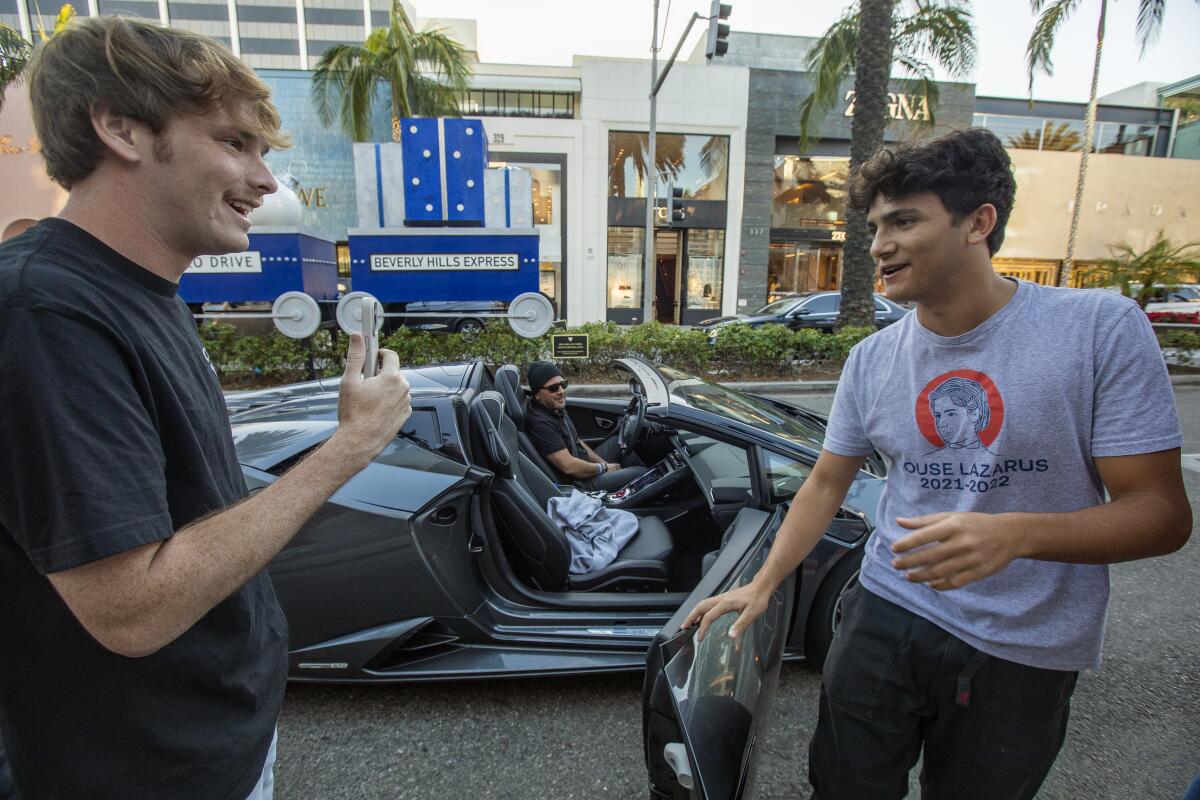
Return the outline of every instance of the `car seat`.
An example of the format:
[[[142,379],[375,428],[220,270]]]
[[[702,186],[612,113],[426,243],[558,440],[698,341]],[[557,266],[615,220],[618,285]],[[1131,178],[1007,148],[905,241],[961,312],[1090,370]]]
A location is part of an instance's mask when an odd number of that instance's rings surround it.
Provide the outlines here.
[[[668,583],[667,561],[673,550],[671,535],[662,520],[654,516],[639,517],[638,531],[609,565],[586,574],[569,574],[570,553],[567,536],[546,512],[547,500],[560,494],[557,487],[519,450],[516,427],[505,410],[504,396],[499,392],[483,391],[472,402],[470,411],[472,448],[481,465],[496,474],[492,489],[493,508],[507,535],[507,540],[533,586],[546,591],[665,591]]]

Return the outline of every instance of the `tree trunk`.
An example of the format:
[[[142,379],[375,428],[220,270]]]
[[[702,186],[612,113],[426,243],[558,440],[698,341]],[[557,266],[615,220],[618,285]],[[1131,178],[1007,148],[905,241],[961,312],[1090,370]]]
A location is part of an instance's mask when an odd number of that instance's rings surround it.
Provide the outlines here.
[[[1088,105],[1085,118],[1085,127],[1079,171],[1070,225],[1065,259],[1060,270],[1059,285],[1065,287],[1070,286],[1073,269],[1074,252],[1082,206],[1089,155],[1093,147],[1097,109],[1097,95],[1103,43],[1105,31],[1107,0],[1102,0],[1096,42],[1094,65]]]
[[[395,143],[401,143],[401,125],[400,116],[393,114],[391,119],[392,127],[392,141]]]
[[[860,0],[860,26],[857,47],[855,83],[855,108],[851,130],[851,171],[870,159],[882,144],[886,125],[887,96],[893,50],[892,36],[894,0]],[[873,293],[875,265],[870,253],[871,237],[867,228],[865,215],[848,208],[841,285],[842,299],[838,327],[874,325],[874,304]]]

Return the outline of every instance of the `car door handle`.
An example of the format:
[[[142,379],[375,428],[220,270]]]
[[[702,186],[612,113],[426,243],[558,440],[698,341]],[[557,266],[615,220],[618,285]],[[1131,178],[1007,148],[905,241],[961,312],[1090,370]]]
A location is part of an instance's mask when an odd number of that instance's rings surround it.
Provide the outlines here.
[[[603,430],[608,430],[614,427],[615,423],[612,419],[596,417],[593,418],[596,425]]]

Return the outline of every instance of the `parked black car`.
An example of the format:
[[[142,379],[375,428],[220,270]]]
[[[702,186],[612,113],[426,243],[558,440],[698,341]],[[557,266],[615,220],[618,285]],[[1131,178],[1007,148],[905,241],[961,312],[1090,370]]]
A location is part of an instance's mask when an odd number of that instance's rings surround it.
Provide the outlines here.
[[[431,314],[436,316],[389,317],[389,331],[401,326],[413,329],[441,332],[476,333],[482,330],[486,318],[483,314],[504,314],[507,304],[497,301],[422,301],[394,304],[387,304],[386,310],[390,313],[408,312],[414,314]]]
[[[748,776],[782,657],[804,657],[821,664],[838,621],[841,596],[854,583],[885,477],[881,459],[870,459],[830,528],[803,566],[778,589],[767,612],[735,641],[723,635],[733,617],[723,618],[701,644],[679,625],[699,600],[750,580],[766,556],[790,499],[811,471],[823,441],[825,418],[791,405],[737,392],[668,367],[630,358],[617,363],[630,376],[629,400],[571,399],[567,409],[584,440],[595,443],[617,430],[651,469],[604,501],[638,516],[640,529],[612,564],[588,574],[568,574],[566,537],[545,513],[546,502],[561,491],[522,439],[524,393],[514,366],[490,370],[481,361],[407,369],[415,410],[396,439],[369,466],[339,490],[273,561],[269,570],[290,626],[289,676],[296,681],[400,682],[646,670],[643,725],[654,796],[683,796],[681,786],[692,785],[692,797],[727,797]],[[229,397],[235,441],[250,491],[263,489],[336,429],[337,378],[263,393],[243,393]]]
[[[783,324],[793,329],[812,328],[828,331],[833,330],[840,309],[841,295],[835,291],[801,293],[779,299],[760,308],[752,314],[718,317],[702,321],[697,327],[708,331],[711,338],[715,338],[715,331],[726,325],[740,323],[756,327],[769,324]],[[875,319],[877,328],[883,328],[901,319],[909,311],[880,293],[875,293]]]

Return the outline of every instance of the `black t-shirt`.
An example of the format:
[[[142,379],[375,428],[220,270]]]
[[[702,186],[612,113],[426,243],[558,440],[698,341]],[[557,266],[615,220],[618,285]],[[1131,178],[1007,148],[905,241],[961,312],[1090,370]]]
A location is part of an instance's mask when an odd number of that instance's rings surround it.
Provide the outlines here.
[[[20,796],[32,798],[191,798],[243,800],[260,777],[282,702],[286,668],[286,623],[265,570],[223,601],[173,642],[147,658],[126,658],[101,647],[79,624],[45,576],[171,537],[176,530],[247,495],[217,379],[175,285],[134,264],[72,224],[52,218],[0,246],[0,543],[0,718]]]
[[[578,434],[568,414],[561,410],[548,410],[535,401],[531,401],[527,409],[525,423],[525,431],[540,454],[544,457],[565,449],[574,457],[586,461],[590,460],[580,443]]]

